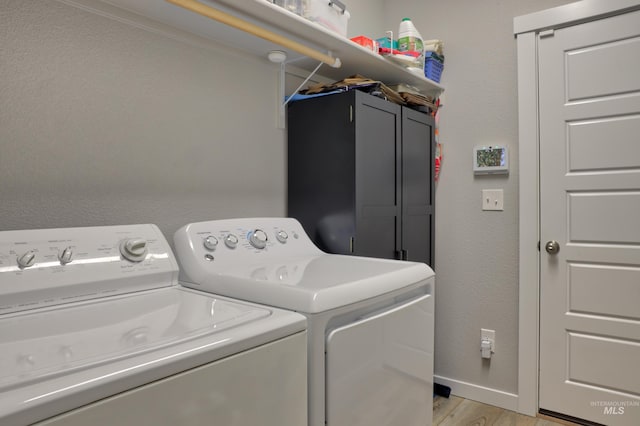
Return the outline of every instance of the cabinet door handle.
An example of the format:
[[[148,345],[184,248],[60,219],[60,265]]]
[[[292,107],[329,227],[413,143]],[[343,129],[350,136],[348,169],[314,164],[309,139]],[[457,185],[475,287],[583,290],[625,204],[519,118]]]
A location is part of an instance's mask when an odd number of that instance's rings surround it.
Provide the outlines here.
[[[350,237],[349,242],[349,251],[350,253],[354,253],[354,237]]]

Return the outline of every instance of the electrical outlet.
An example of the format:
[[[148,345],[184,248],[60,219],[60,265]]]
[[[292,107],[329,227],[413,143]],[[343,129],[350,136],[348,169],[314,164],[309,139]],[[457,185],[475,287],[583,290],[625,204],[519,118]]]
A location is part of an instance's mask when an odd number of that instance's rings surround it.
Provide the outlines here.
[[[504,197],[502,189],[486,189],[482,191],[482,210],[504,211]]]
[[[495,330],[481,329],[481,350],[483,358],[491,358],[491,354],[495,353],[496,348],[495,339]]]

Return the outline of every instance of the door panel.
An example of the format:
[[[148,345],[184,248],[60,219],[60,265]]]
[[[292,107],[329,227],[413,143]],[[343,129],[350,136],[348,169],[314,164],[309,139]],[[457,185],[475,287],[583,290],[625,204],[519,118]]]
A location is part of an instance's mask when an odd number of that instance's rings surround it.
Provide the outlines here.
[[[396,118],[395,114],[371,108],[367,113],[372,119],[361,131],[362,137],[359,141],[362,149],[358,149],[356,159],[357,179],[362,179],[363,184],[360,188],[359,196],[364,205],[371,206],[395,206],[397,202],[397,182],[396,173],[397,169],[396,162],[397,158],[396,153],[398,140],[395,134],[396,130]]]
[[[357,255],[395,259],[400,244],[399,238],[400,192],[400,172],[398,162],[400,151],[400,107],[384,100],[365,95],[355,97],[358,101],[355,107],[356,139],[355,171],[356,187],[356,233],[353,253]]]
[[[640,384],[634,375],[620,368],[621,365],[635,365],[640,357],[640,343],[633,341],[609,338],[605,340],[594,336],[575,333],[569,333],[569,368],[568,377],[570,381],[587,385],[595,385],[605,390],[640,393]],[[597,364],[600,368],[592,368]],[[602,360],[609,360],[604,364]]]
[[[425,114],[403,107],[402,112],[402,233],[402,244],[407,260],[423,262],[433,267],[433,189],[434,159],[433,122],[431,118]]]
[[[571,101],[632,92],[640,90],[640,81],[635,74],[628,71],[634,69],[638,72],[636,59],[640,54],[640,37],[631,37],[626,39],[599,43],[595,45],[574,49],[566,53],[566,87],[567,99]]]
[[[558,241],[560,249],[557,254],[549,254],[542,248],[540,256],[540,408],[608,425],[640,425],[640,370],[637,364],[640,357],[640,160],[640,37],[640,11],[625,14],[557,30],[553,35],[539,38],[540,195],[541,245],[552,240]]]
[[[632,295],[637,291],[638,283],[640,283],[640,268],[617,265],[611,265],[594,263],[580,263],[568,262],[569,298],[568,309],[570,313],[595,314],[605,317],[616,317],[633,319],[637,314],[639,301],[632,297],[614,297],[600,298],[596,297],[600,292],[603,283],[607,283],[607,289],[611,294],[626,295]]]
[[[586,242],[584,243],[610,243],[617,244],[621,243],[636,244],[640,241],[640,227],[637,222],[640,214],[640,191],[603,191],[601,192],[568,192],[568,220],[569,226],[568,243]],[[637,211],[638,215],[632,214]],[[610,224],[615,226],[606,226]]]
[[[299,219],[307,233],[320,248],[333,253],[350,254],[350,240],[354,233],[355,227],[354,199],[355,195],[355,147],[354,124],[350,119],[350,107],[353,103],[353,93],[330,95],[298,102],[293,102],[288,105],[287,176],[287,215]]]
[[[637,160],[640,156],[640,143],[636,143],[640,131],[640,115],[609,117],[597,120],[577,121],[568,123],[569,173],[575,173],[600,170],[607,171],[631,169],[637,165]],[[611,138],[611,134],[617,134],[617,138]],[[605,142],[606,148],[602,149]]]

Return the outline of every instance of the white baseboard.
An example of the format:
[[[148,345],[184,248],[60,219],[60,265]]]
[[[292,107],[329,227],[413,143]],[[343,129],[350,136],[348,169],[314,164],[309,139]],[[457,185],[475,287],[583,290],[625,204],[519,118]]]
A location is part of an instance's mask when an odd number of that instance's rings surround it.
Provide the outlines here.
[[[470,383],[435,375],[434,379],[436,383],[450,387],[453,395],[513,411],[518,411],[518,395],[495,389],[485,387]]]

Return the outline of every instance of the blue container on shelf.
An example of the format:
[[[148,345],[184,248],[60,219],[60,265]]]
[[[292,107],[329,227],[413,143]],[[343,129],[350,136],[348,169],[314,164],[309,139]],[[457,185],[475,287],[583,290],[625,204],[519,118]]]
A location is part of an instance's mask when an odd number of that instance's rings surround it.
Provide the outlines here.
[[[444,56],[432,51],[426,51],[425,54],[425,64],[424,69],[425,75],[428,79],[432,80],[437,83],[439,83],[444,66]]]

